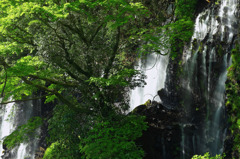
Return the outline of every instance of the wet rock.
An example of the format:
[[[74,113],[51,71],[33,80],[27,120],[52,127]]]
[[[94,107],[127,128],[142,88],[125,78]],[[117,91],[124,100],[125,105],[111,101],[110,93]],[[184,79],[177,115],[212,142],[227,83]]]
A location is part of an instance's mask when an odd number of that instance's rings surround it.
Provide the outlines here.
[[[4,154],[0,157],[3,159],[12,159],[11,151],[7,149],[6,145],[3,145],[4,150],[2,150],[4,151],[0,153]]]
[[[222,24],[226,25],[228,21],[228,18],[224,17],[222,17],[221,22]]]

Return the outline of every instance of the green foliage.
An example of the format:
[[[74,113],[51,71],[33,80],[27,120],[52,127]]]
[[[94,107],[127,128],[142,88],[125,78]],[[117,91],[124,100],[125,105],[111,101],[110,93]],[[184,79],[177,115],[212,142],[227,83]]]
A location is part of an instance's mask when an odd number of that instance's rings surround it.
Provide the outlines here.
[[[30,119],[29,119],[27,123],[18,127],[17,129],[4,139],[3,145],[7,145],[5,146],[9,149],[11,149],[16,146],[23,142],[27,142],[31,140],[33,136],[34,137],[35,137],[37,128],[39,128],[42,124],[42,119],[39,117],[34,117]]]
[[[80,116],[75,112],[62,105],[55,107],[53,117],[49,121],[49,135],[48,142],[52,143],[47,149],[44,155],[44,159],[61,158],[71,159],[78,158],[97,158],[101,157],[112,158],[141,158],[143,155],[143,151],[135,144],[134,140],[141,136],[143,130],[146,130],[147,127],[144,121],[144,117],[138,116],[124,116],[114,115],[104,122],[98,117],[95,118],[87,116]],[[91,128],[88,127],[91,125]]]
[[[131,115],[119,121],[111,121],[101,122],[95,125],[89,133],[85,139],[80,136],[81,141],[80,148],[81,152],[84,154],[84,158],[91,159],[107,158],[110,159],[120,158],[121,159],[137,159],[142,158],[144,154],[140,147],[137,146],[134,141],[135,140],[142,135],[142,130],[146,130],[147,126],[145,122],[143,117]]]
[[[174,59],[182,54],[184,45],[186,45],[190,40],[193,34],[194,22],[195,15],[194,14],[196,8],[197,0],[176,0],[175,3],[176,7],[175,11],[176,21],[165,26],[166,27],[166,31],[165,33],[169,38],[169,42],[171,45],[171,55],[172,59]]]
[[[103,85],[110,86],[115,85],[118,90],[117,86],[126,87],[133,83],[132,78],[137,72],[129,69],[134,61],[123,63],[123,60],[118,58],[122,52],[132,53],[127,48],[128,43],[127,38],[131,34],[128,30],[128,27],[136,28],[136,22],[148,14],[146,8],[139,2],[130,2],[123,0],[112,0],[110,3],[103,0],[94,1],[90,0],[80,1],[57,1],[53,0],[47,1],[38,0],[30,1],[15,1],[5,0],[0,2],[1,15],[0,18],[0,38],[0,63],[1,67],[0,71],[0,89],[5,101],[11,97],[16,100],[20,100],[38,90],[44,91],[47,98],[46,103],[57,99],[74,109],[78,109],[79,102],[72,103],[61,94],[65,93],[73,98],[74,94],[81,94],[87,98],[93,94],[101,94],[102,98],[110,92],[112,93],[113,87],[109,87],[110,91],[101,92],[100,89]],[[117,96],[121,97],[124,91],[119,91]],[[112,101],[104,101],[113,107]],[[97,108],[103,100],[95,104]],[[88,109],[87,103],[82,109]],[[91,104],[96,101],[90,101]]]
[[[80,158],[81,155],[78,148],[78,145],[80,141],[78,137],[79,134],[84,134],[85,131],[87,131],[88,124],[87,117],[81,116],[74,111],[70,109],[65,105],[58,105],[54,108],[53,117],[49,119],[48,124],[49,122],[48,130],[49,136],[47,139],[48,143],[51,144],[47,149],[45,153],[44,158],[48,159],[55,158],[64,158],[69,159]]]
[[[73,128],[77,128],[79,123],[79,118],[77,118],[77,113],[68,108],[67,106],[63,105],[58,105],[54,108],[53,117],[49,119],[48,124],[49,122],[48,130],[49,128],[49,133],[51,137],[50,139],[49,137],[49,142],[54,142],[64,137],[60,135],[67,134],[67,133],[70,135],[65,137],[71,137],[71,133],[74,133],[75,129]]]
[[[168,54],[170,51],[171,58],[174,59],[178,57],[181,57],[183,50],[184,45],[187,45],[190,41],[193,34],[194,25],[194,21],[195,15],[193,14],[196,8],[197,0],[176,0],[175,3],[176,7],[175,12],[176,20],[166,25],[157,27],[152,27],[154,28],[148,29],[144,28],[139,31],[139,29],[137,34],[140,35],[143,40],[146,44],[141,44],[141,48],[139,51],[144,54],[155,52],[164,55]],[[139,37],[131,36],[131,39],[136,39]],[[166,50],[171,50],[169,51]]]
[[[192,20],[188,19],[189,20],[183,19],[181,19],[175,22],[165,26],[168,30],[166,30],[165,34],[169,37],[169,41],[171,45],[171,56],[173,59],[182,54],[184,45],[186,45],[191,39],[193,33],[193,29],[194,23]]]
[[[194,19],[194,15],[197,5],[196,7],[197,1],[198,0],[176,0],[175,3],[176,5],[175,14],[178,19],[191,19],[193,20]]]
[[[46,150],[44,154],[43,159],[60,159],[58,158],[71,159],[80,158],[80,155],[76,156],[73,155],[76,154],[75,149],[69,150],[67,145],[62,144],[64,143],[58,142],[54,142],[56,143],[52,143]]]
[[[59,146],[59,143],[57,142],[53,143],[52,143],[46,150],[44,154],[44,155],[43,159],[51,159],[56,158],[54,159],[58,158],[61,158],[61,153],[60,155],[59,150],[57,150]]]
[[[224,158],[224,154],[223,156],[221,155],[217,155],[213,157],[210,156],[209,152],[205,153],[202,157],[202,155],[195,155],[191,158],[194,159],[223,159]]]
[[[240,129],[240,114],[239,110],[240,100],[239,93],[240,95],[240,65],[239,67],[240,59],[240,48],[239,41],[237,41],[236,44],[235,48],[232,51],[232,64],[228,69],[228,78],[226,86],[227,96],[226,106],[229,111],[229,122],[231,123],[231,127],[230,127],[232,134],[234,137],[234,144],[233,151],[235,151],[235,153],[240,154],[240,133],[239,135]]]
[[[44,62],[42,60],[39,56],[35,56],[33,57],[29,55],[21,58],[15,61],[11,65],[11,67],[7,66],[8,68],[1,72],[0,76],[0,80],[2,84],[0,85],[0,89],[4,91],[4,96],[3,101],[7,101],[10,97],[16,100],[22,99],[22,97],[30,96],[33,92],[37,90],[37,88],[24,82],[21,81],[23,81],[22,77],[28,77],[28,79],[33,78],[35,78],[35,80],[32,79],[31,81],[33,85],[42,85],[46,84],[46,81],[40,79],[44,78],[45,80],[53,78],[62,77],[61,71],[51,70],[47,68],[47,64]],[[6,85],[5,83],[6,80]]]
[[[113,74],[107,79],[103,77],[97,77],[99,78],[93,77],[92,77],[88,80],[90,84],[93,83],[94,83],[98,86],[102,88],[106,87],[107,86],[113,86],[111,85],[118,86],[129,86],[131,81],[131,79],[134,75],[135,76],[139,75],[139,71],[132,69],[124,69],[120,71],[117,74]]]

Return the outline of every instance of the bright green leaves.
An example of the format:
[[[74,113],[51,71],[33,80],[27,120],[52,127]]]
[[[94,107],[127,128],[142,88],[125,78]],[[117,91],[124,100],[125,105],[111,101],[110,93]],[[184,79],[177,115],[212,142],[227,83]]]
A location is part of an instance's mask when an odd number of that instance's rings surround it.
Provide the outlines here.
[[[195,155],[191,158],[194,159],[224,159],[224,155],[218,155],[211,157],[208,151],[207,154],[206,152],[203,156],[201,155]]]
[[[32,31],[33,24],[39,23],[47,25],[46,24],[46,22],[51,21],[55,21],[60,18],[64,18],[69,14],[65,14],[62,9],[55,5],[51,5],[45,6],[39,2],[26,2],[18,3],[18,5],[14,5],[10,2],[6,1],[4,6],[7,6],[7,9],[3,11],[4,13],[0,19],[0,33],[5,37],[12,41],[16,41],[19,43],[23,43],[29,44],[34,46],[34,44],[33,40],[34,36],[37,32],[36,31]]]
[[[17,61],[15,65],[10,68],[9,69],[10,74],[11,72],[10,76],[26,76],[31,75],[38,74],[38,72],[40,72],[44,66],[44,63],[38,59],[40,58],[36,56],[34,57],[30,56],[26,56],[22,58]]]
[[[189,42],[191,38],[193,33],[194,21],[193,21],[195,17],[194,13],[197,2],[197,0],[176,0],[175,3],[176,7],[175,11],[176,21],[164,26],[164,31],[163,35],[164,35],[168,38],[165,38],[164,42],[166,42],[170,44],[171,55],[172,59],[174,59],[181,56],[183,49],[184,45],[185,45]]]
[[[193,31],[194,23],[192,20],[188,19],[180,19],[176,21],[163,26],[164,27],[157,27],[153,29],[148,30],[144,28],[141,32],[137,33],[140,34],[143,40],[146,41],[146,44],[142,44],[140,50],[143,54],[146,54],[154,52],[164,55],[167,55],[170,51],[170,56],[174,59],[179,56],[180,57],[182,53],[184,45],[185,45],[190,41],[193,34]],[[133,36],[130,38],[136,39],[137,37],[138,36]]]
[[[33,92],[37,90],[38,88],[34,86],[35,85],[44,85],[50,82],[54,82],[58,84],[62,84],[63,83],[57,81],[61,79],[61,78],[65,78],[60,70],[53,69],[49,69],[47,64],[38,56],[33,57],[29,55],[21,58],[16,61],[13,62],[15,63],[10,64],[1,72],[0,77],[1,84],[0,85],[0,89],[3,93],[4,97],[3,101],[7,100],[11,97],[16,100],[18,100],[26,98],[26,96],[30,96]],[[59,91],[65,89],[62,87],[50,85],[49,86],[49,90],[55,90]],[[30,81],[33,85],[30,85],[23,81],[23,78]],[[48,102],[52,101],[55,97],[54,98],[49,94],[50,95],[48,101]],[[6,77],[7,74],[7,79]]]
[[[57,141],[57,142],[52,143],[46,150],[44,154],[44,155],[43,159],[62,159],[60,158],[67,159],[73,159],[80,158],[81,155],[80,154],[76,148],[72,147],[71,148],[73,149],[69,149],[67,145],[61,142]],[[78,153],[78,155],[77,156],[74,154]],[[73,143],[68,143],[71,144]]]
[[[173,29],[173,33],[175,34],[174,36],[183,41],[189,41],[191,39],[193,32],[193,30],[194,22],[190,20],[181,19],[172,24],[170,28]]]
[[[36,133],[37,128],[39,128],[42,124],[43,122],[41,118],[39,117],[36,117],[29,119],[27,123],[18,127],[15,131],[5,138],[3,144],[9,149],[11,149],[19,144],[23,142],[27,142],[31,139],[29,138],[32,137],[37,134]]]
[[[143,151],[135,144],[134,140],[135,140],[142,135],[142,130],[146,130],[147,126],[144,121],[144,117],[131,115],[119,121],[110,121],[102,122],[94,126],[92,130],[91,130],[86,138],[81,138],[80,151],[84,154],[86,159],[112,158],[127,159],[138,159],[143,157]]]
[[[33,87],[22,82],[20,78],[8,78],[7,83],[6,81],[6,86],[3,93],[4,97],[2,100],[2,102],[4,102],[11,98],[15,100],[19,100],[26,97],[31,95],[33,91],[35,91],[37,90]],[[0,89],[2,92],[4,85],[4,84],[1,84]],[[1,81],[3,81],[2,79]]]
[[[21,99],[22,95],[27,96],[31,95],[34,89],[35,88],[31,87],[22,81],[21,77],[30,75],[31,74],[36,74],[38,69],[38,68],[42,67],[43,63],[39,61],[38,57],[24,56],[26,57],[24,57],[20,59],[14,64],[6,66],[4,73],[2,72],[0,75],[0,82],[1,80],[0,89],[4,96],[4,97],[3,101],[8,99],[11,97],[16,100]]]
[[[181,56],[183,50],[183,46],[187,44],[190,40],[192,36],[193,33],[194,21],[193,21],[195,17],[194,13],[197,2],[197,0],[176,0],[175,3],[176,7],[174,15],[176,20],[163,26],[159,25],[158,27],[154,26],[150,23],[148,27],[149,28],[141,29],[135,29],[137,30],[132,29],[131,31],[133,34],[130,38],[132,42],[137,42],[135,41],[140,40],[145,41],[141,44],[141,48],[138,51],[141,53],[146,54],[154,52],[164,55],[168,54],[170,52],[172,59],[174,59]]]
[[[43,159],[58,159],[62,158],[67,159],[76,159],[73,157],[74,151],[74,149],[70,150],[66,150],[67,146],[63,144],[62,143],[57,141],[57,142],[52,143],[46,150],[44,154],[44,155]]]
[[[59,142],[54,142],[56,143],[53,143],[46,149],[43,159],[49,159],[60,158],[61,157],[61,153],[60,155],[57,149],[59,146]]]
[[[10,42],[12,43],[8,42],[4,42],[0,43],[0,56],[5,58],[9,57],[9,55],[11,56],[13,54],[18,54],[23,51],[20,49],[24,47],[23,46],[22,44],[19,44],[15,42]]]
[[[54,90],[58,90],[58,93],[61,94],[64,89],[64,88],[60,86],[55,84],[52,84],[48,86],[48,89]],[[46,97],[45,102],[45,103],[54,102],[55,99],[57,99],[57,96],[54,94],[49,93]]]

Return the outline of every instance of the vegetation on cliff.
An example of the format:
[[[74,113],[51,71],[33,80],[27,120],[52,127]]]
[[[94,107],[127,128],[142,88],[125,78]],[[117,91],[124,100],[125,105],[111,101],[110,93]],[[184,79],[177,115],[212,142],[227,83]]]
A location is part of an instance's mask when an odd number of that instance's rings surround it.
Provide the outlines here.
[[[240,59],[240,44],[238,39],[235,43],[235,47],[232,51],[232,64],[228,69],[228,78],[226,86],[227,97],[226,106],[228,111],[229,119],[231,134],[231,138],[233,138],[234,136],[232,150],[228,150],[228,152],[231,152],[231,157],[235,158],[239,158],[240,156],[240,133],[239,135],[240,129],[240,115],[239,108],[238,108],[240,104],[240,95],[239,97],[240,89],[239,85],[240,83],[240,65],[239,67]]]

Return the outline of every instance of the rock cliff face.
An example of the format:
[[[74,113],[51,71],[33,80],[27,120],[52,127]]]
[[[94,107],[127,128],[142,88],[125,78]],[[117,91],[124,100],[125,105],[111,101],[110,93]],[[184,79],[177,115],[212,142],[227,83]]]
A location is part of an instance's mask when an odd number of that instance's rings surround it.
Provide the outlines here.
[[[141,146],[144,149],[145,153],[145,159],[163,159],[167,158],[172,159],[179,159],[181,148],[181,129],[179,120],[183,114],[181,114],[181,111],[168,109],[161,104],[157,102],[151,102],[153,103],[150,106],[146,107],[145,104],[135,108],[134,113],[146,116],[146,122],[148,122],[148,127],[147,131],[143,132],[143,136],[137,140],[137,144]]]

